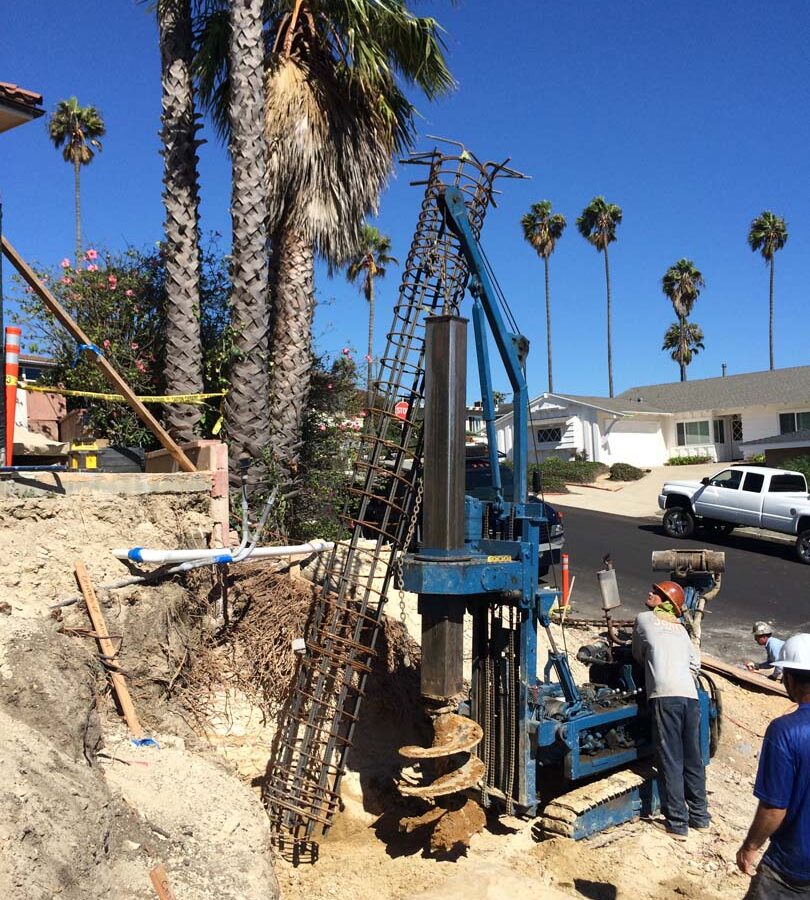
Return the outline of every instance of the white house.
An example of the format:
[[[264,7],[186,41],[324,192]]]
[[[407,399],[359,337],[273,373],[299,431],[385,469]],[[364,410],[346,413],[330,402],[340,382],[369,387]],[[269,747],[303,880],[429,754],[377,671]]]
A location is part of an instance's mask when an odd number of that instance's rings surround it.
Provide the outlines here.
[[[719,462],[744,458],[747,448],[740,447],[744,442],[810,427],[810,366],[671,383],[634,387],[613,398],[544,393],[530,401],[529,458],[541,460],[549,456],[570,457],[584,450],[588,459],[605,463],[624,462],[639,466],[663,465],[672,456],[706,455]],[[514,440],[512,412],[497,419],[498,448],[511,460]]]

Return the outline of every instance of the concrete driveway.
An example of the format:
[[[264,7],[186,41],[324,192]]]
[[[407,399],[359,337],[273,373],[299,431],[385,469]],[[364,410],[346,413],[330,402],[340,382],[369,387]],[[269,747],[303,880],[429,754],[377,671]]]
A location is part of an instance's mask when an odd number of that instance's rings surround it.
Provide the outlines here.
[[[547,494],[547,498],[553,506],[563,508],[570,507],[631,517],[642,518],[661,515],[657,500],[661,487],[665,481],[682,480],[700,481],[703,477],[713,475],[723,470],[727,465],[722,462],[687,466],[666,466],[654,467],[641,479],[635,482],[617,483],[602,480],[594,486],[569,485],[569,494]]]

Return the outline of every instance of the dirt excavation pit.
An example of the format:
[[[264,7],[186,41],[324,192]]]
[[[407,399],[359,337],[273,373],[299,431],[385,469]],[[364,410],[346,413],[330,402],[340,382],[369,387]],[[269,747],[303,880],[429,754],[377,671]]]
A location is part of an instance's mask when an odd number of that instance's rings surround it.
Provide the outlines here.
[[[745,689],[714,675],[723,692],[725,722],[718,752],[707,772],[712,828],[680,844],[643,822],[630,823],[576,843],[560,838],[537,841],[532,822],[490,817],[482,829],[478,804],[461,799],[454,807],[463,836],[450,832],[432,852],[424,828],[403,828],[403,821],[425,814],[425,801],[402,797],[396,789],[403,761],[398,752],[405,745],[429,747],[433,736],[419,698],[418,649],[401,623],[386,618],[341,792],[342,807],[314,865],[294,865],[273,851],[260,793],[280,710],[296,663],[291,640],[302,635],[315,588],[261,564],[235,568],[227,586],[227,627],[215,616],[222,586],[207,573],[192,579],[98,594],[110,633],[121,637],[120,661],[145,731],[159,746],[134,747],[111,699],[83,605],[65,606],[58,621],[50,616],[50,604],[76,593],[72,561],[83,556],[96,584],[126,574],[109,553],[111,547],[136,543],[158,546],[198,545],[205,527],[204,502],[188,497],[142,499],[54,498],[0,503],[0,549],[8,614],[0,614],[0,897],[153,899],[149,870],[163,864],[178,900],[206,898],[271,898],[278,895],[291,900],[462,897],[468,900],[519,896],[615,898],[740,898],[748,881],[734,869],[734,856],[755,808],[751,791],[761,739],[769,720],[792,707],[786,699]],[[572,649],[592,636],[579,631],[567,637]]]

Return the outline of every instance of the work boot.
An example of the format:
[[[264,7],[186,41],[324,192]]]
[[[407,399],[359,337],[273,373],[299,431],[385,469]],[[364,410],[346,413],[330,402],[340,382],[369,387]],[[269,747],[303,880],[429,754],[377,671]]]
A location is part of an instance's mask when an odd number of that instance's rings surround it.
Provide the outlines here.
[[[673,831],[665,820],[655,820],[650,823],[654,828],[669,835],[674,840],[681,842],[687,841],[688,836],[688,832]]]

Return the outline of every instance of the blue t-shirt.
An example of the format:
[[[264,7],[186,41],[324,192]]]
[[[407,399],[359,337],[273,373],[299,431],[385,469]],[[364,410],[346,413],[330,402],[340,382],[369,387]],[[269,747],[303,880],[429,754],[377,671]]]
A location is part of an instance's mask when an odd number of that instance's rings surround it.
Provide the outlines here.
[[[753,795],[769,806],[787,810],[783,823],[772,836],[763,860],[777,871],[800,881],[810,881],[810,703],[804,703],[794,712],[775,719],[768,727],[764,738]]]

